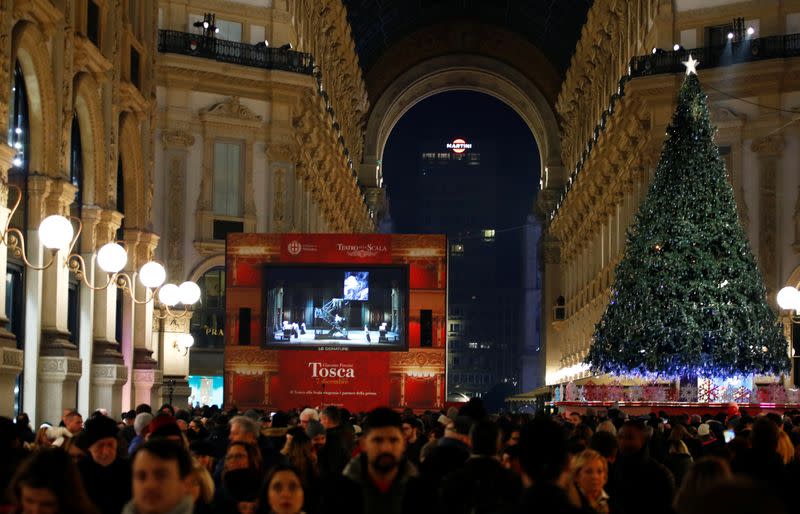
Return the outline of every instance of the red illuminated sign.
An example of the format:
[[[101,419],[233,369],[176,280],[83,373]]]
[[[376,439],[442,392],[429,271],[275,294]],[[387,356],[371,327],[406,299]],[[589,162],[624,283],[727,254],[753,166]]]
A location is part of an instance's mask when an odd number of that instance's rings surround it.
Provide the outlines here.
[[[454,153],[459,154],[464,153],[468,149],[472,149],[472,144],[465,141],[465,140],[458,138],[453,141],[453,142],[446,145],[447,148],[452,150]]]

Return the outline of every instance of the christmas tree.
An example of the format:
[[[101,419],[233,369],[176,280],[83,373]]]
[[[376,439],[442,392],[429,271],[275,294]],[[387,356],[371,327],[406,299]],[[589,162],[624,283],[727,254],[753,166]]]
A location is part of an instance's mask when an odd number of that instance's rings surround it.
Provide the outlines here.
[[[595,330],[593,343],[586,360],[595,373],[656,375],[664,377],[700,376],[717,377],[756,374],[778,374],[789,369],[787,344],[775,314],[766,302],[765,287],[745,233],[739,222],[732,187],[728,181],[723,160],[713,139],[715,131],[710,122],[706,98],[694,69],[696,62],[690,56],[685,79],[680,88],[676,110],[671,121],[653,182],[628,234],[626,252],[617,268],[609,304]]]

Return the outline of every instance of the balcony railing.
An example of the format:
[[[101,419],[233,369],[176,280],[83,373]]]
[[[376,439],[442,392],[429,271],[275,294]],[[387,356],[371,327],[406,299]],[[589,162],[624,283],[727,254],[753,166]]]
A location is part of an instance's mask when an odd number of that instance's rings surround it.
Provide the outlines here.
[[[313,75],[314,69],[313,57],[309,54],[286,49],[267,47],[262,44],[253,45],[232,41],[228,41],[196,34],[167,30],[159,30],[159,41],[158,48],[159,52],[194,56],[238,65]]]
[[[653,54],[632,58],[630,65],[630,78],[667,73],[676,73],[686,71],[682,63],[686,60],[689,54],[700,61],[700,68],[705,69],[741,63],[780,58],[786,58],[800,56],[800,34],[787,34],[733,42],[723,46],[706,47],[689,50],[667,51],[658,51]]]

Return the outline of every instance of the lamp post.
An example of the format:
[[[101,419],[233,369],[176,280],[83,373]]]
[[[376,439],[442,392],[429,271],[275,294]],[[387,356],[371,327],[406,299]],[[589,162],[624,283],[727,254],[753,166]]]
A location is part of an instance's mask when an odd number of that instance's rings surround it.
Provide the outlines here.
[[[800,291],[795,287],[789,286],[781,289],[777,294],[776,300],[781,309],[789,311],[789,318],[792,322],[791,329],[791,356],[793,371],[793,386],[800,386]]]

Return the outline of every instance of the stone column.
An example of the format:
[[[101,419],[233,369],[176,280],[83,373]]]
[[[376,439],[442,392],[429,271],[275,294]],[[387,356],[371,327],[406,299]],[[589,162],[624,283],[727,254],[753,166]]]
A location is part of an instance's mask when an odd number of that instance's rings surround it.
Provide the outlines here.
[[[83,329],[78,333],[79,338],[77,342],[78,350],[82,365],[81,376],[78,383],[78,395],[77,408],[80,412],[87,413],[91,412],[95,409],[90,409],[90,384],[92,375],[93,331],[93,322],[95,291],[83,283],[80,287],[79,312],[79,325]],[[92,287],[99,287],[106,282],[97,283],[104,279],[105,273],[95,273],[96,229],[101,209],[96,206],[83,206],[82,211],[82,230],[80,240],[81,256],[83,260],[79,272]],[[104,404],[98,407],[106,407]]]
[[[89,391],[89,411],[102,407],[108,409],[111,414],[115,416],[121,413],[123,404],[122,386],[126,383],[129,374],[120,349],[120,344],[116,339],[116,305],[118,289],[115,282],[95,293],[93,309],[92,354]],[[95,234],[97,248],[115,240],[115,234],[122,221],[122,214],[111,210],[98,210]],[[93,262],[96,283],[104,284],[108,276],[97,264]]]
[[[153,403],[154,398],[160,401],[160,390],[162,373],[158,368],[158,362],[152,357],[153,307],[154,300],[143,303],[132,303],[132,361],[135,395],[135,403]],[[138,230],[125,230],[125,237],[129,250],[129,256],[133,257],[132,269],[137,270],[152,258],[159,237],[154,233]],[[142,285],[137,276],[130,285],[132,293],[137,300],[142,301],[152,296],[153,292]]]
[[[777,136],[771,136],[753,143],[752,151],[757,153],[759,162],[759,210],[758,217],[759,237],[758,258],[767,291],[767,299],[772,306],[776,307],[775,295],[778,287],[778,265],[776,228],[777,224],[777,208],[776,187],[777,173],[779,161],[784,145],[783,137]]]
[[[58,251],[55,255],[55,262],[43,272],[43,280],[41,298],[41,344],[38,367],[37,410],[41,420],[59,420],[64,409],[77,408],[77,388],[82,369],[77,346],[69,341],[70,334],[67,327],[69,270],[65,261],[68,254],[64,251]],[[56,213],[68,216],[69,205],[74,201],[76,187],[65,180],[33,175],[28,181],[47,181],[49,185],[42,216]]]
[[[543,294],[541,301],[542,308],[541,317],[542,334],[544,338],[540,345],[545,348],[545,364],[542,373],[546,380],[547,373],[556,373],[561,367],[562,348],[559,347],[555,329],[553,324],[556,301],[559,296],[567,296],[563,290],[563,280],[561,274],[561,264],[560,245],[558,241],[546,234],[542,238],[542,253],[544,261],[544,272],[542,288]]]
[[[0,280],[0,415],[14,418],[14,390],[17,378],[23,369],[23,351],[18,349],[16,338],[7,328],[9,323],[6,312],[6,280]],[[10,210],[6,207],[9,194],[7,180],[7,173],[15,153],[14,149],[4,143],[0,143],[0,227],[4,227],[10,215]],[[0,272],[5,273],[7,265],[7,246],[3,243],[0,247]]]
[[[184,276],[183,261],[183,241],[185,233],[185,201],[186,173],[188,150],[194,143],[195,139],[192,135],[180,130],[162,132],[162,140],[164,152],[165,172],[164,190],[168,193],[164,196],[165,202],[164,211],[167,217],[164,234],[166,247],[167,276],[176,278]]]
[[[25,272],[24,289],[24,332],[25,336],[23,370],[23,411],[29,415],[32,425],[37,427],[41,420],[45,419],[38,411],[37,399],[39,395],[38,386],[39,353],[41,344],[41,308],[43,271],[27,268]],[[26,195],[28,218],[28,227],[21,228],[25,234],[25,247],[28,261],[34,266],[41,266],[45,258],[45,251],[39,242],[38,226],[43,218],[44,202],[49,190],[50,181],[42,175],[31,175],[28,179]],[[60,412],[57,419],[61,418]]]

